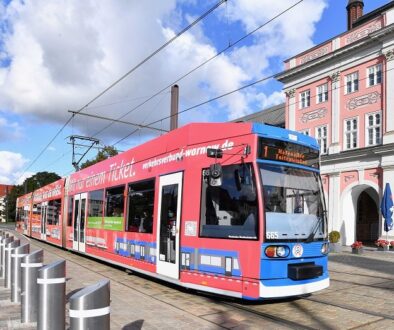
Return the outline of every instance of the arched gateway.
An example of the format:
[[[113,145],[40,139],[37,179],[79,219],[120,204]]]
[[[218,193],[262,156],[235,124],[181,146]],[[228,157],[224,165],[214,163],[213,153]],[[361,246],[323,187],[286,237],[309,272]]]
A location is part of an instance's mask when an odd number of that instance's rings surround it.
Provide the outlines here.
[[[356,240],[361,241],[364,243],[372,242],[378,239],[379,235],[379,197],[377,185],[363,182],[365,183],[351,185],[344,190],[341,200],[342,210],[341,214],[342,222],[340,230],[342,238],[342,243],[346,245],[351,245]]]

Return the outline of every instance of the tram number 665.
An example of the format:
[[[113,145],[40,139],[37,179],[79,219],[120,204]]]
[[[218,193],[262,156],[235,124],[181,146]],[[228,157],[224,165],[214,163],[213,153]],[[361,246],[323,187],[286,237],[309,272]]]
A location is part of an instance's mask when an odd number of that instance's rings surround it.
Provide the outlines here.
[[[266,232],[266,238],[269,239],[275,239],[279,238],[278,232]]]

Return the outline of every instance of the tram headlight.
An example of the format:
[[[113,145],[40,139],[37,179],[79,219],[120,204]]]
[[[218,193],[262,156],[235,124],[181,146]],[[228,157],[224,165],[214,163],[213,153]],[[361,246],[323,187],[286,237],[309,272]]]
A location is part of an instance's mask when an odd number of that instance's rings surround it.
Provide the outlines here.
[[[284,245],[279,245],[281,246],[270,246],[266,247],[265,251],[265,255],[270,258],[284,258],[288,256],[290,251],[288,247]]]
[[[329,250],[329,244],[327,243],[323,243],[321,247],[321,253],[324,254],[328,254]]]

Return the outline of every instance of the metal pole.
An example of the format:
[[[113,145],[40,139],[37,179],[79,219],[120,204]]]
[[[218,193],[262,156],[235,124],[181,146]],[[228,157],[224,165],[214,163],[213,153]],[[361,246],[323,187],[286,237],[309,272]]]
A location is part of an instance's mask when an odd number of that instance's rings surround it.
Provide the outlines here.
[[[74,294],[70,299],[70,330],[94,329],[97,330],[110,330],[110,280],[105,279],[83,289]]]
[[[65,305],[66,301],[65,294],[66,280],[65,276],[66,264],[65,260],[59,260],[43,267],[38,272],[38,277],[37,281],[38,285],[38,309],[37,330],[65,330]]]
[[[33,252],[26,256],[22,258],[21,268],[22,272],[22,279],[21,302],[21,323],[28,323],[37,322],[38,303],[38,286],[37,281],[39,268],[43,267],[43,250],[41,249]]]
[[[28,254],[30,250],[30,244],[25,244],[18,247],[16,247],[11,255],[11,302],[20,303],[21,301],[21,266],[22,258]]]
[[[9,234],[7,233],[1,237],[0,246],[0,278],[4,278],[4,273],[5,255],[5,249],[6,239],[10,238],[9,237]],[[13,240],[13,237],[12,240],[8,240],[7,243],[7,244]]]
[[[8,243],[5,247],[5,274],[4,279],[5,277],[4,283],[4,287],[8,288],[6,289],[11,289],[11,253],[12,255],[14,249],[20,245],[20,240],[18,239]]]

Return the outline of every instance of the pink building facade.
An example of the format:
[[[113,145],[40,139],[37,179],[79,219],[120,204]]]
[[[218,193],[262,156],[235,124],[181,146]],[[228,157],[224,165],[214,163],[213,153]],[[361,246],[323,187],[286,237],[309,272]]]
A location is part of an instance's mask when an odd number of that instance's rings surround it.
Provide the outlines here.
[[[285,71],[278,75],[277,79],[283,83],[286,94],[286,127],[316,137],[321,147],[321,169],[329,220],[329,230],[340,230],[342,244],[351,245],[355,240],[374,241],[379,238],[386,238],[383,219],[380,212],[380,201],[383,195],[383,188],[388,181],[394,190],[394,2],[390,3],[362,16],[363,1],[348,1],[348,17],[353,17],[354,22],[348,22],[351,29],[338,36],[290,59],[285,62]],[[394,229],[387,233],[389,238],[394,239]],[[350,10],[355,10],[360,16],[350,15]]]

